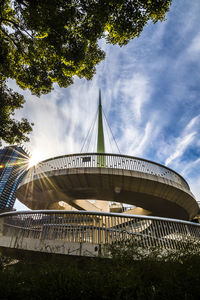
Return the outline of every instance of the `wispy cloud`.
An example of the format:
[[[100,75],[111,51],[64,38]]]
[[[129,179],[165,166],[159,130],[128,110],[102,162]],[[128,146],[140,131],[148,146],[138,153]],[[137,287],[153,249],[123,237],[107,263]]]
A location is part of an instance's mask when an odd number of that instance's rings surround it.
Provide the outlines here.
[[[188,175],[190,172],[193,172],[194,168],[198,167],[198,171],[199,170],[200,162],[200,158],[197,159],[193,161],[189,162],[183,167],[182,174],[184,176]],[[199,190],[200,192],[200,187]]]
[[[200,53],[200,34],[199,34],[195,36],[192,41],[191,44],[188,49],[188,54],[191,55],[199,55]],[[191,57],[192,59],[192,56]]]
[[[142,108],[144,104],[150,97],[150,89],[149,82],[146,76],[143,75],[139,73],[135,73],[137,74],[133,74],[132,78],[128,78],[123,80],[121,83],[121,91],[123,99],[127,99],[124,101],[124,105],[128,105],[127,109],[132,113],[137,122],[140,122],[142,117],[141,115],[142,113]]]
[[[168,165],[174,160],[178,158],[183,155],[184,152],[187,148],[194,140],[196,133],[197,132],[193,132],[183,137],[179,138],[177,138],[174,142],[173,149],[174,147],[174,153],[167,158],[165,162],[166,165]]]
[[[200,115],[199,115],[192,118],[181,132],[180,132],[178,137],[173,137],[168,145],[166,144],[167,148],[166,146],[164,153],[166,154],[170,154],[165,160],[165,164],[168,165],[172,163],[173,161],[178,159],[180,160],[182,156],[188,148],[195,144],[197,141],[198,134],[198,130],[200,125]]]

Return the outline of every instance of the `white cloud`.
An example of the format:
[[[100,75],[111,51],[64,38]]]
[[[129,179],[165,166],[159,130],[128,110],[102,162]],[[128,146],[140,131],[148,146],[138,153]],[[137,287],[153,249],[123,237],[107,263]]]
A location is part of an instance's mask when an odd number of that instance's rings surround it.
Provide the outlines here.
[[[184,128],[179,133],[178,137],[174,137],[174,136],[169,137],[163,141],[161,141],[160,146],[158,150],[158,154],[162,161],[163,160],[164,160],[166,165],[170,165],[173,161],[173,165],[177,167],[178,169],[183,170],[183,164],[181,160],[181,159],[185,152],[189,147],[194,146],[196,147],[199,139],[199,133],[200,119],[200,115],[196,115],[190,120],[188,122]],[[189,165],[192,162],[188,161]],[[187,162],[185,162],[185,167],[187,164]]]
[[[135,150],[135,155],[141,155],[141,152],[142,154],[150,142],[150,140],[152,136],[153,124],[149,122],[146,125],[144,132],[144,135],[141,136],[140,144],[139,142],[138,145]]]
[[[199,34],[195,36],[192,41],[188,49],[189,54],[192,55],[199,55],[200,53],[200,34]]]
[[[195,196],[197,201],[200,201],[200,176],[196,176],[195,178],[192,178],[192,180],[189,180],[190,187],[192,192]]]
[[[197,132],[193,132],[183,137],[179,138],[177,138],[174,145],[174,149],[173,154],[172,154],[166,159],[165,164],[168,165],[174,160],[182,156],[184,152],[187,148],[194,140],[196,133]]]
[[[182,175],[185,176],[191,172],[193,172],[194,169],[200,165],[200,158],[197,159],[193,161],[188,162],[186,165],[185,164],[182,171]],[[199,188],[200,190],[200,185]]]
[[[194,129],[200,125],[200,115],[198,115],[194,117],[189,122],[186,127],[185,126],[184,133],[190,132],[189,131]]]
[[[145,75],[138,73],[135,74],[133,74],[132,78],[127,79],[129,78],[124,79],[121,83],[121,90],[123,99],[126,99],[124,104],[126,105],[126,109],[130,110],[137,122],[141,121],[141,116],[143,105],[147,102],[149,98],[151,93],[150,92],[149,80],[148,79]]]

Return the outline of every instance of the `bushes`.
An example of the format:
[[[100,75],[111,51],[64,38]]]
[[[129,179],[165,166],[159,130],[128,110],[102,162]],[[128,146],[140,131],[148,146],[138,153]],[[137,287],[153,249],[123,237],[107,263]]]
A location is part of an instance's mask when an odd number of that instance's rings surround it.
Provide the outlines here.
[[[169,253],[163,257],[157,249],[153,249],[141,259],[142,253],[132,246],[115,245],[110,250],[114,258],[110,259],[68,257],[64,256],[50,260],[44,259],[38,262],[31,263],[27,260],[25,261],[21,260],[18,264],[6,266],[0,273],[0,291],[1,299],[73,299],[146,299],[199,299],[200,289],[200,256],[196,253],[189,254],[185,252]]]

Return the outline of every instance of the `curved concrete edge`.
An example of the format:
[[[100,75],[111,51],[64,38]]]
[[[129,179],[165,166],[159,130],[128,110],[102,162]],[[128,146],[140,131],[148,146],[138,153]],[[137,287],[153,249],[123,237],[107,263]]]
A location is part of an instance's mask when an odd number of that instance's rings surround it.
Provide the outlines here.
[[[31,182],[37,180],[41,180],[44,178],[46,178],[54,176],[72,174],[104,174],[112,174],[119,175],[132,176],[140,178],[146,177],[147,178],[155,178],[151,180],[161,181],[161,182],[165,181],[171,184],[169,185],[173,185],[181,188],[181,189],[190,191],[190,189],[188,185],[183,185],[179,183],[160,176],[140,171],[136,171],[132,170],[124,169],[97,167],[83,167],[79,168],[77,167],[75,168],[71,167],[73,168],[62,169],[58,169],[50,171],[47,171],[39,174],[35,174],[32,170],[32,168],[28,170],[28,172],[19,185],[19,188],[23,185]],[[182,178],[180,175],[179,176]]]
[[[42,207],[41,199],[45,199],[49,204],[61,201],[66,201],[69,205],[73,204],[73,199],[84,197],[81,199],[97,199],[120,202],[138,206],[151,211],[150,207],[141,206],[140,203],[134,203],[134,201],[126,201],[121,198],[113,195],[115,187],[130,193],[137,193],[137,198],[145,194],[159,199],[163,199],[175,204],[186,211],[190,220],[198,213],[198,206],[192,193],[181,185],[162,177],[145,173],[119,169],[95,168],[78,168],[74,169],[67,169],[57,170],[45,173],[36,180],[23,185],[23,181],[16,194],[19,200],[32,209],[44,208],[48,208],[48,205]],[[87,194],[91,190],[91,198]],[[183,219],[187,219],[187,217],[183,215]],[[102,195],[103,190],[106,196]],[[87,195],[84,196],[85,191]],[[92,193],[95,189],[95,193]]]

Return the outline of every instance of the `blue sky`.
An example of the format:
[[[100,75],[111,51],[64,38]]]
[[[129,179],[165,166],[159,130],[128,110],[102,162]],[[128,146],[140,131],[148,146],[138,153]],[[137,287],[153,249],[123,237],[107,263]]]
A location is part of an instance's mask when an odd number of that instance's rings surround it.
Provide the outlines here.
[[[30,143],[26,145],[32,153],[38,153],[41,160],[54,156],[80,152],[85,137],[93,119],[97,108],[98,94],[98,89],[101,88],[102,94],[102,103],[108,120],[122,153],[142,157],[164,164],[178,172],[187,180],[196,198],[200,201],[200,72],[200,28],[199,24],[200,0],[174,0],[170,10],[166,16],[166,21],[146,26],[140,37],[130,42],[127,46],[121,47],[109,45],[100,40],[100,44],[106,53],[106,59],[98,65],[96,74],[91,81],[75,78],[73,85],[66,89],[55,88],[53,92],[38,99],[26,91],[22,91],[28,101],[23,109],[17,112],[17,118],[25,116],[35,124]],[[15,83],[11,81],[9,85],[18,90]]]

